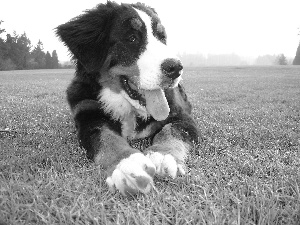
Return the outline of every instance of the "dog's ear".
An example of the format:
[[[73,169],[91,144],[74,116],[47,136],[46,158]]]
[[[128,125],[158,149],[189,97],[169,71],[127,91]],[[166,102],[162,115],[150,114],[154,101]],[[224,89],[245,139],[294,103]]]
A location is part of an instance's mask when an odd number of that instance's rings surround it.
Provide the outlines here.
[[[61,25],[56,28],[56,33],[60,38],[62,42],[66,45],[73,56],[73,58],[83,65],[85,69],[89,72],[99,71],[106,59],[109,49],[109,36],[111,24],[115,15],[116,9],[120,6],[116,3],[107,1],[107,4],[99,4],[96,8],[87,11],[83,14],[77,17],[66,23]]]

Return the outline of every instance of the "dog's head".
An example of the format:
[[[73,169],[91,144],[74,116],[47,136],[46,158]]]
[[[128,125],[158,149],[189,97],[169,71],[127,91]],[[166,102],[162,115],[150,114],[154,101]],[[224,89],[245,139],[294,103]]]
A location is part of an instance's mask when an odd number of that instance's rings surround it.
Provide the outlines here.
[[[102,75],[99,80],[103,87],[107,87],[115,93],[121,93],[123,90],[123,96],[137,108],[146,107],[147,111],[157,120],[163,120],[168,116],[169,112],[168,104],[163,89],[176,87],[181,78],[182,71],[183,67],[180,61],[176,56],[167,46],[167,39],[164,26],[161,23],[155,11],[141,3],[133,4],[119,4],[112,2],[108,2],[105,4],[101,4],[57,28],[57,34],[69,49],[77,63],[77,67],[83,68],[87,73],[98,72]]]

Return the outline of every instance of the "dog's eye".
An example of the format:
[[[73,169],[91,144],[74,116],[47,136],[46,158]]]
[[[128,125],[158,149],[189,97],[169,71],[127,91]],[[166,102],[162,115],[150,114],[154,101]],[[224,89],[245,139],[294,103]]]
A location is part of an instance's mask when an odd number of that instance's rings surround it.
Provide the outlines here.
[[[133,34],[132,34],[128,37],[128,41],[132,43],[136,42],[137,40],[137,36]]]

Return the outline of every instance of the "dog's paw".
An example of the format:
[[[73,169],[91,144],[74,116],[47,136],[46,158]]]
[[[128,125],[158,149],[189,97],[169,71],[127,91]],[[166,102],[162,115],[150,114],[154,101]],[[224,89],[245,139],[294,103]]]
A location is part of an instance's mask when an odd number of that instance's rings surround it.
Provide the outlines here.
[[[185,175],[185,168],[183,164],[177,162],[174,157],[170,154],[167,154],[165,155],[161,153],[157,152],[149,152],[146,156],[152,161],[155,166],[156,170],[156,174],[160,176],[170,176],[174,179],[178,174],[183,175]]]
[[[140,191],[140,192],[144,193],[148,193],[153,185],[153,177],[155,173],[155,167],[151,161],[151,160],[141,153],[136,153],[131,155],[127,158],[120,161],[120,162],[116,167],[111,176],[106,179],[106,181],[111,191],[115,190],[115,188],[119,190],[123,195],[133,195]]]

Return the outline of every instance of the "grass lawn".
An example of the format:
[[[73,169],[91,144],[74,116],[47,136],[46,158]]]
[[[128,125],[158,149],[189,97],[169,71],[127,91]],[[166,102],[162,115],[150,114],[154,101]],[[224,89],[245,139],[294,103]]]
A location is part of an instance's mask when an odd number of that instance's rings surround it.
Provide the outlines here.
[[[101,170],[85,158],[84,150],[79,147],[73,122],[65,97],[65,89],[73,75],[73,70],[0,71],[0,224],[168,224],[300,224],[300,67],[283,66],[275,67],[211,67],[186,69],[184,77],[185,88],[194,107],[193,115],[202,133],[202,142],[195,150],[196,155],[188,160],[189,171],[187,175],[174,180],[170,179],[155,179],[156,190],[147,195],[140,194],[135,198],[126,198],[118,193],[109,193]]]

